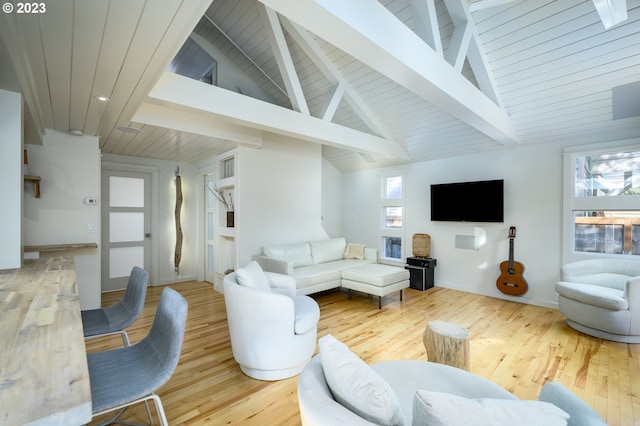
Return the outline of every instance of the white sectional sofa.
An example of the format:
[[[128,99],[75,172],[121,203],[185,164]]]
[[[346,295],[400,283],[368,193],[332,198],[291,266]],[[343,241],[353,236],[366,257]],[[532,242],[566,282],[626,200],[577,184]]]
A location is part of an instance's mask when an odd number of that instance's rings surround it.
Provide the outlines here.
[[[266,246],[262,247],[262,254],[253,257],[265,271],[289,275],[296,279],[297,295],[306,295],[335,288],[341,287],[342,270],[370,263],[377,263],[377,249],[365,247],[359,244],[347,244],[345,238],[333,238],[319,241],[310,241],[292,244]]]

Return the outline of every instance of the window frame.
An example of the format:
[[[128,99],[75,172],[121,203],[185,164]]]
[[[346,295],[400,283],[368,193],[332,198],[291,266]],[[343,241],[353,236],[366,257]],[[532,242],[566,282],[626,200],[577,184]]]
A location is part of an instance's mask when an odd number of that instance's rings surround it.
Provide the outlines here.
[[[593,252],[583,252],[575,250],[575,232],[574,211],[640,211],[640,195],[626,195],[599,197],[576,197],[575,178],[575,165],[577,157],[639,150],[640,138],[628,140],[582,146],[568,147],[563,150],[564,159],[563,168],[562,244],[563,264],[575,261],[598,257],[598,258],[607,257],[618,259],[629,259],[638,260],[639,255]]]
[[[405,264],[404,260],[406,251],[406,240],[405,235],[406,231],[406,208],[405,204],[406,194],[406,173],[403,171],[395,171],[386,172],[380,176],[380,201],[378,209],[379,225],[379,233],[378,237],[379,243],[379,262],[391,264]],[[387,207],[398,207],[402,209],[401,222],[401,226],[396,228],[386,227],[386,217],[385,212]],[[402,193],[401,198],[386,198],[387,179],[399,176],[403,180],[401,185]],[[385,238],[400,238],[401,247],[399,259],[385,256]]]

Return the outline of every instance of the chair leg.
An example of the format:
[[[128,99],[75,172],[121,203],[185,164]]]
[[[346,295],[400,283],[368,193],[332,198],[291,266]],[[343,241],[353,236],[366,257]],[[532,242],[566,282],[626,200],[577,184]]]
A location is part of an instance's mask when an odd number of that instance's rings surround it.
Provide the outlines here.
[[[96,335],[91,336],[87,336],[86,335],[85,340],[89,340],[98,338],[111,335],[120,334],[122,339],[125,346],[126,347],[130,346],[130,341],[128,337],[128,335],[125,330],[121,330],[119,331],[118,331],[107,333]]]
[[[140,402],[144,402],[149,422],[149,426],[153,426],[153,420],[148,402],[149,399],[153,399],[159,420],[161,426],[169,426],[159,395],[151,394],[130,402],[123,407],[119,406],[96,413],[93,414],[93,417],[101,415],[120,408],[117,414],[109,419],[100,423],[95,426],[104,426],[114,424],[133,426],[148,426],[143,424],[129,422],[118,419],[128,407]]]
[[[127,332],[124,330],[122,330],[118,333],[120,333],[125,347],[129,347],[130,345],[130,340],[129,340]]]

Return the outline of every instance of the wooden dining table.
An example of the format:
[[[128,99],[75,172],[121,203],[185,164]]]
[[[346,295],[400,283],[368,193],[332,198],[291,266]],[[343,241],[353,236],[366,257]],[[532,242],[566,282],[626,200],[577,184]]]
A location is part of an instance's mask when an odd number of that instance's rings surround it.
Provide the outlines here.
[[[23,268],[0,271],[0,424],[5,426],[24,425],[80,425],[90,422],[92,411],[90,385],[76,277],[73,258],[52,255],[32,260],[25,260]]]

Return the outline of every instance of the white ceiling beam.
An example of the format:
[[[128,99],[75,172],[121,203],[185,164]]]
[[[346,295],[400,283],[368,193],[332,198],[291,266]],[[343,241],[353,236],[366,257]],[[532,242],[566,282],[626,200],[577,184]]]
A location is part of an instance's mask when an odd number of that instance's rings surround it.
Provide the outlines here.
[[[390,138],[390,134],[384,127],[373,111],[369,108],[367,104],[360,96],[353,87],[321,49],[317,42],[308,31],[297,24],[285,18],[281,21],[283,26],[291,36],[323,74],[331,83],[342,85],[344,89],[344,98],[354,111],[370,130],[379,135],[386,138]]]
[[[522,1],[520,0],[481,0],[473,3],[469,5],[469,11],[472,12],[488,9],[494,7],[499,6],[517,1]]]
[[[207,85],[173,73],[165,72],[149,95],[148,103],[158,103],[169,105],[173,108],[194,110],[206,114],[216,120],[229,120],[232,124],[269,132],[358,152],[364,152],[405,161],[409,160],[409,156],[397,142],[359,131],[240,94],[215,86]]]
[[[454,68],[459,74],[462,70],[467,54],[472,34],[472,26],[469,22],[465,21],[463,22],[458,22],[455,26],[445,58]]]
[[[345,84],[338,84],[336,87],[334,92],[329,102],[326,107],[322,117],[323,120],[327,121],[331,121],[333,118],[341,100],[345,92]]]
[[[509,115],[460,74],[456,73],[446,61],[439,57],[435,51],[376,0],[362,0],[355,3],[330,0],[258,0],[290,19],[419,96],[425,99],[502,144],[518,143]],[[365,8],[368,13],[361,13]]]
[[[227,120],[217,119],[201,112],[178,106],[170,102],[148,99],[138,108],[131,121],[138,123],[177,130],[231,141],[252,147],[261,147],[263,143],[261,131],[232,123]]]
[[[627,4],[626,0],[592,0],[606,30],[617,24],[626,20],[628,16],[627,13]]]
[[[465,53],[481,91],[502,108],[502,104],[495,80],[491,71],[490,65],[485,53],[476,27],[467,4],[465,0],[445,0],[445,4],[456,28],[452,38],[453,43],[459,25],[465,27],[465,33],[469,32],[469,38],[467,44],[463,46]],[[456,70],[460,64],[460,71],[464,62],[464,56],[461,60],[462,64],[455,63]],[[460,60],[460,51],[456,60]]]
[[[411,0],[411,5],[417,34],[442,57],[443,55],[443,50],[435,6],[434,0]]]
[[[269,41],[284,82],[285,86],[291,102],[293,109],[306,115],[310,115],[309,109],[288,48],[285,37],[276,12],[267,6],[258,4],[258,8],[260,12]]]

